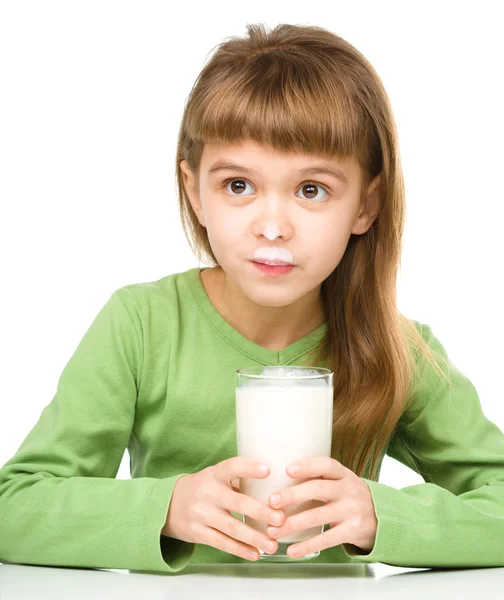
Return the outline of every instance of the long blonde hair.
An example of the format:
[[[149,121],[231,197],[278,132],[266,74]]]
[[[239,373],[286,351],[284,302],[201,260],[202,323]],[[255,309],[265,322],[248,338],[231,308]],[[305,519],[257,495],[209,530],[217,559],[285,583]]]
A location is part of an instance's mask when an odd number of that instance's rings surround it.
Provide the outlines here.
[[[206,232],[193,210],[184,186],[180,162],[186,159],[199,184],[199,165],[205,141],[232,143],[248,139],[279,151],[323,154],[332,157],[355,157],[364,173],[363,190],[381,172],[380,212],[366,233],[351,236],[343,257],[337,267],[322,284],[321,293],[328,325],[327,333],[315,356],[310,357],[309,364],[315,365],[327,359],[326,365],[334,372],[334,402],[332,455],[358,475],[375,479],[387,444],[401,416],[414,398],[415,387],[422,376],[419,357],[427,360],[442,377],[446,376],[433,354],[412,320],[399,313],[396,306],[396,280],[400,260],[405,213],[405,193],[395,124],[389,99],[380,78],[366,58],[347,41],[322,27],[281,24],[268,33],[263,24],[247,24],[247,38],[232,37],[222,43],[199,75],[186,102],[178,139],[176,170],[181,221],[191,248],[201,260],[206,258],[214,266],[218,265]]]

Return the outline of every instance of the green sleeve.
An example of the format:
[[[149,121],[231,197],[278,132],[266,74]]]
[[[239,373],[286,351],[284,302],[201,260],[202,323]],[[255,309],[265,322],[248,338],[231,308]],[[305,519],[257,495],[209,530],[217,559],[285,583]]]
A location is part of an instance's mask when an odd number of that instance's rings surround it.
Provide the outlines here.
[[[196,545],[161,536],[174,486],[183,473],[163,479],[148,477],[126,480],[115,479],[134,424],[138,384],[142,368],[142,347],[137,317],[120,290],[116,290],[97,315],[60,375],[56,393],[14,455],[0,470],[0,561],[11,563],[174,572],[184,569]]]
[[[472,383],[450,361],[444,371],[449,373],[453,386],[451,392],[446,382],[434,375],[432,369],[419,386],[414,404],[400,420],[387,452],[392,457],[420,474],[426,482],[398,489],[364,478],[370,489],[378,520],[378,528],[374,547],[369,554],[361,554],[356,547],[348,544],[342,545],[345,553],[359,562],[379,562],[396,566],[425,567],[504,567],[504,435],[497,425],[487,419],[483,413],[478,394]],[[423,325],[425,338],[433,349],[447,359],[447,352],[428,325]]]

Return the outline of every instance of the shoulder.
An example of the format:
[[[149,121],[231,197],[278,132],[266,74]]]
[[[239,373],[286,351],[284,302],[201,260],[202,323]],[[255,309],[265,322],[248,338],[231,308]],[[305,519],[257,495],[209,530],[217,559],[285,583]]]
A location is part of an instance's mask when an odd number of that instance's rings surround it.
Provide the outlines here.
[[[431,325],[410,319],[410,321],[420,335],[423,341],[427,345],[427,350],[431,352],[432,357],[440,367],[446,367],[449,361],[445,347],[433,331],[433,329]],[[433,368],[432,362],[428,360],[425,351],[420,351],[421,349],[415,347],[415,354],[418,367],[425,369]]]
[[[425,342],[431,345],[434,340],[434,336],[433,335],[431,325],[424,323],[411,319],[411,321],[417,330],[420,335],[421,335]]]
[[[417,418],[428,405],[434,407],[444,398],[450,399],[454,387],[464,376],[451,360],[444,345],[434,332],[432,325],[413,320],[412,322],[425,343],[426,348],[415,349],[414,370],[411,374],[409,397],[406,409],[401,420],[411,421]]]
[[[122,300],[128,310],[141,318],[147,316],[153,312],[160,309],[169,311],[170,306],[174,305],[178,299],[186,293],[186,286],[185,277],[187,272],[176,272],[152,281],[133,283],[128,284],[116,289],[113,294]]]
[[[193,307],[188,296],[192,293],[189,284],[188,271],[169,274],[156,280],[128,284],[116,289],[112,295],[124,308],[118,308],[127,320],[130,327],[133,322],[140,343],[146,351],[166,351],[167,346],[180,329],[181,323],[193,313]]]

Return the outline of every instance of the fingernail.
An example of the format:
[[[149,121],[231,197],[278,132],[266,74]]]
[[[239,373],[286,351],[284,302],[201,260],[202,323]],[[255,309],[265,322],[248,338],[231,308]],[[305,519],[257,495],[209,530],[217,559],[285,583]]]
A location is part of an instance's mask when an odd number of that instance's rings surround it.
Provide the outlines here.
[[[262,474],[266,474],[267,473],[269,469],[267,465],[265,464],[260,464],[259,466],[259,470]]]
[[[270,498],[270,500],[271,504],[275,505],[279,504],[280,500],[280,495],[278,494],[273,494]]]
[[[282,515],[278,513],[276,513],[272,515],[272,522],[277,525],[279,525],[280,524],[282,519]]]
[[[287,468],[288,473],[292,475],[296,474],[298,470],[298,466],[296,465],[292,465]]]

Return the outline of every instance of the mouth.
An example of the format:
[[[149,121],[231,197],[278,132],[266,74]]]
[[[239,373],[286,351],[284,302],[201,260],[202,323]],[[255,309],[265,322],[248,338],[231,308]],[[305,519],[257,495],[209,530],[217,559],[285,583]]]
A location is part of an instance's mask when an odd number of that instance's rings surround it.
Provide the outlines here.
[[[292,272],[296,268],[294,264],[287,263],[267,264],[262,262],[256,261],[250,261],[254,266],[264,274],[271,277],[286,275]]]
[[[251,261],[259,264],[263,264],[271,266],[296,266],[292,263],[290,263],[278,260],[260,260],[256,261],[256,260]]]

